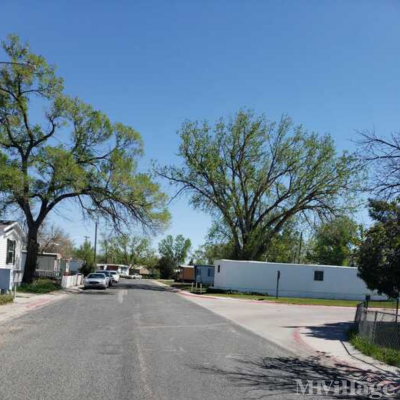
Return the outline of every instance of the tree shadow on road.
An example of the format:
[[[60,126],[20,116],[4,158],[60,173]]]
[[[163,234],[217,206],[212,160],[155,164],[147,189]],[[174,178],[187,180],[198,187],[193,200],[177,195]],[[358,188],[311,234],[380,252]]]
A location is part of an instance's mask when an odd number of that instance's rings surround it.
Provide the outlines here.
[[[116,289],[137,290],[154,291],[159,292],[176,292],[177,290],[173,288],[169,287],[155,285],[139,283],[138,283],[121,282],[116,285],[115,285],[110,289]]]
[[[288,326],[285,328],[299,328],[299,327],[307,329],[308,331],[303,333],[307,336],[318,338],[335,341],[337,340],[342,341],[347,341],[347,331],[352,327],[353,323],[351,322],[339,322],[337,323],[329,323],[317,326]]]
[[[298,398],[309,381],[315,382],[323,380],[328,387],[328,394],[333,398],[343,397],[347,399],[381,398],[365,395],[365,390],[359,394],[338,395],[334,385],[341,384],[344,389],[344,381],[350,391],[350,382],[354,381],[360,384],[376,385],[381,382],[390,382],[399,389],[396,396],[400,396],[400,377],[393,373],[377,374],[371,371],[358,369],[344,364],[335,363],[331,365],[322,364],[320,357],[310,357],[303,359],[292,357],[281,357],[276,358],[266,357],[255,360],[236,360],[237,365],[229,369],[223,369],[218,367],[198,366],[191,367],[202,373],[222,376],[238,388],[243,388],[252,399],[259,399],[280,394],[286,399],[290,397]],[[309,394],[319,395],[314,385],[314,392]],[[301,381],[303,387],[299,386]],[[400,398],[394,396],[390,398]]]

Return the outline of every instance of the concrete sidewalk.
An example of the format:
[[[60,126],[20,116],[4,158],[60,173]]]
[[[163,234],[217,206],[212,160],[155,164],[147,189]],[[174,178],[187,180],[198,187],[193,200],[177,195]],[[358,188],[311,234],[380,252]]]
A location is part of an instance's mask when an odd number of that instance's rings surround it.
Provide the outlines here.
[[[61,290],[63,291],[54,292],[47,294],[37,294],[17,292],[17,297],[15,298],[13,303],[8,303],[0,306],[0,324],[9,320],[19,317],[32,310],[40,308],[65,298],[69,292],[66,290]]]
[[[351,346],[346,337],[346,333],[353,323],[355,314],[355,308],[347,307],[316,306],[279,304],[271,302],[262,302],[254,300],[246,300],[218,297],[210,295],[197,295],[182,291],[177,292],[189,300],[222,316],[282,347],[290,350],[296,354],[306,357],[310,356],[319,357],[326,362],[346,364],[352,367],[382,373],[400,374],[400,369],[387,365],[362,354]]]

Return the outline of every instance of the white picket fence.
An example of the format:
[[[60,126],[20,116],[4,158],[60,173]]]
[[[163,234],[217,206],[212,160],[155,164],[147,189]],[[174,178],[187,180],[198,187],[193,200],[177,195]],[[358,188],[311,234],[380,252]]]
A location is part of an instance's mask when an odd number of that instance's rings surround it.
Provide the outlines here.
[[[83,276],[82,274],[78,274],[76,275],[68,276],[64,276],[63,275],[61,284],[62,288],[68,288],[82,285],[83,281]]]

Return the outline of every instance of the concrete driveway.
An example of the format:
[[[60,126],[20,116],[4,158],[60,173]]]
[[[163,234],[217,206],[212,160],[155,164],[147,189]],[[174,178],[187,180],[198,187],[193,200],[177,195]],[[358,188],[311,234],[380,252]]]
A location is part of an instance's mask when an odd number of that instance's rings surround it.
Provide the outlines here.
[[[351,307],[339,307],[296,305],[279,304],[250,300],[244,300],[218,297],[193,295],[189,293],[179,292],[189,300],[210,310],[217,314],[235,322],[244,328],[300,356],[311,356],[322,357],[324,361],[341,362],[357,368],[366,369],[372,369],[376,371],[399,372],[398,369],[386,365],[363,355],[352,347],[346,340],[346,333],[354,320],[356,309]]]

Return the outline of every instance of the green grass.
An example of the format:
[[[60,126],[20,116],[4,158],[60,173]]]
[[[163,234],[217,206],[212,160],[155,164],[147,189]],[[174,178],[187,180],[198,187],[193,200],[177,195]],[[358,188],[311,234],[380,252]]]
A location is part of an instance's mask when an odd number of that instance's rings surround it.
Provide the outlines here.
[[[0,305],[3,305],[8,303],[13,302],[13,296],[11,295],[0,295]]]
[[[157,279],[157,281],[166,285],[171,286],[171,284],[175,283],[174,282],[174,280],[161,279]]]
[[[400,351],[388,348],[380,347],[359,336],[355,328],[351,328],[348,332],[348,336],[351,344],[358,350],[363,354],[385,363],[393,366],[400,367]]]
[[[344,300],[326,299],[304,298],[299,298],[279,297],[277,300],[274,296],[239,293],[209,293],[213,296],[224,297],[229,297],[241,299],[248,299],[261,300],[285,304],[302,305],[318,305],[325,306],[348,307],[356,307],[361,301],[355,300]],[[393,302],[377,302],[370,302],[369,305],[370,308],[393,308]]]
[[[281,297],[277,299],[273,296],[269,296],[265,294],[252,292],[250,293],[244,293],[233,291],[226,291],[210,288],[203,288],[204,292],[201,294],[206,294],[218,297],[226,297],[231,298],[275,302],[284,304],[303,305],[317,305],[326,306],[349,307],[355,307],[361,302],[358,300],[337,300],[325,299],[303,298],[295,298]],[[191,291],[191,283],[174,282],[174,280],[160,280],[158,281],[172,287],[187,291]],[[395,306],[394,301],[372,301],[368,304],[370,308],[394,308]]]
[[[262,301],[266,301],[284,304],[303,305],[315,305],[332,306],[351,307],[355,307],[360,301],[336,300],[324,299],[302,298],[295,298],[281,297],[277,299],[275,297],[266,295],[259,294],[225,293],[209,293],[210,295],[220,297],[225,297],[241,299],[257,300]]]
[[[57,283],[52,280],[48,279],[38,279],[33,282],[34,283],[28,284],[22,284],[16,289],[20,292],[31,293],[42,294],[49,293],[53,291],[60,290],[61,286]]]

